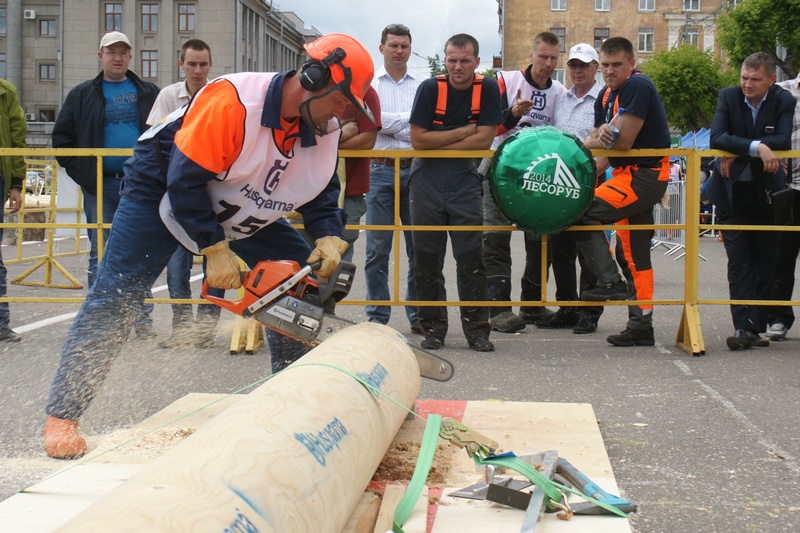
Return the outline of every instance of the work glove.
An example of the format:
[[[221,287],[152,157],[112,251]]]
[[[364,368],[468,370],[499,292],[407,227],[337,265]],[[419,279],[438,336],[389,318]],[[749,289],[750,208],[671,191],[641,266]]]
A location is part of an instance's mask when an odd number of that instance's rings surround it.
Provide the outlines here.
[[[322,265],[317,272],[318,277],[331,278],[341,260],[341,254],[347,249],[348,244],[337,236],[328,236],[315,240],[316,246],[307,260],[310,265],[318,261],[322,261]]]
[[[227,240],[224,240],[203,249],[199,252],[206,257],[206,275],[208,283],[210,286],[222,289],[237,289],[241,287],[241,277],[238,263],[235,256],[229,249],[229,244]]]

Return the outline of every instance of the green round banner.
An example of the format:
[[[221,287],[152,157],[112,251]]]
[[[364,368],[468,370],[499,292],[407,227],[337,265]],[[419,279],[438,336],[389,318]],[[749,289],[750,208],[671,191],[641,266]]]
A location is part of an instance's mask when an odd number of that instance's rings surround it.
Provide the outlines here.
[[[502,142],[493,156],[490,177],[490,188],[496,204],[503,215],[512,223],[537,236],[555,234],[576,223],[592,202],[596,180],[596,164],[590,152],[575,136],[550,126],[524,128]]]

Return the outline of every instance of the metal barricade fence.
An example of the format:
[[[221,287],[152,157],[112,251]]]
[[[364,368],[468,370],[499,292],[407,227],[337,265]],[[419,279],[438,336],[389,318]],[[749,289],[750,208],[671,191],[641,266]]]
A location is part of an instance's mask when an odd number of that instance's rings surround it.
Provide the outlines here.
[[[646,156],[677,154],[687,159],[686,181],[672,182],[669,186],[670,205],[667,209],[657,205],[654,214],[656,235],[655,246],[664,245],[670,254],[680,253],[676,259],[688,254],[684,270],[684,294],[680,300],[635,300],[606,302],[605,305],[636,305],[645,304],[680,305],[684,307],[675,344],[691,355],[702,355],[705,351],[698,310],[698,304],[727,305],[740,302],[727,299],[698,299],[698,257],[705,259],[698,253],[699,232],[712,229],[706,216],[701,218],[700,208],[699,181],[700,157],[705,156],[722,156],[731,154],[715,150],[677,149],[636,149],[637,155]],[[387,230],[395,232],[393,250],[394,264],[390,272],[392,297],[384,302],[349,300],[342,304],[357,305],[377,304],[397,306],[410,305],[466,305],[460,301],[433,302],[425,301],[406,301],[402,298],[400,270],[401,259],[400,232],[405,231],[481,231],[490,230],[521,231],[513,226],[442,227],[426,226],[403,226],[399,220],[399,168],[396,164],[395,223],[387,226],[351,225],[351,229],[366,230]],[[52,157],[56,155],[85,156],[97,158],[98,185],[102,178],[102,157],[108,155],[130,155],[131,150],[108,149],[19,149],[0,148],[0,156],[14,155]],[[2,223],[4,229],[43,228],[50,232],[59,229],[80,230],[90,228],[98,229],[98,260],[102,255],[104,246],[102,229],[111,226],[100,222],[89,224],[76,222],[66,223],[50,221],[43,223]],[[478,157],[490,157],[494,153],[490,150],[462,151],[433,150],[420,152],[414,151],[392,150],[379,152],[381,156],[396,159],[415,157],[429,158]],[[542,301],[526,302],[469,302],[473,305],[530,305],[534,306],[557,305],[586,305],[590,302],[555,302],[543,297]],[[75,303],[83,301],[81,297],[54,298],[4,297],[4,302],[42,302]],[[575,226],[566,231],[644,229],[640,226],[618,225],[591,228]],[[376,152],[372,150],[342,150],[339,155],[345,157],[372,157]],[[152,303],[208,303],[203,300],[172,300],[168,298],[153,298]],[[49,267],[58,254],[54,253],[52,239],[48,239],[46,258]],[[65,211],[80,213],[81,206],[67,208],[54,206],[49,209],[50,213]],[[102,220],[101,213],[102,187],[98,187],[98,220]],[[758,227],[730,225],[722,228],[751,230]],[[543,264],[542,283],[547,284],[547,265]],[[800,156],[800,151],[786,151],[778,155]],[[39,258],[18,257],[16,261],[31,261]],[[776,230],[795,230],[790,227],[772,227]],[[606,155],[607,150],[596,150],[597,155]],[[67,255],[84,253],[77,248]],[[780,302],[785,305],[800,305],[798,302]],[[542,239],[542,246],[547,247],[547,239]],[[543,262],[548,257],[543,249]],[[753,305],[766,305],[754,300]],[[611,150],[610,155],[620,155]]]
[[[659,203],[654,206],[654,224],[665,224],[681,226],[685,225],[686,219],[685,198],[686,180],[669,181],[665,197],[667,201],[665,206]],[[659,228],[655,230],[654,237],[651,243],[651,251],[661,246],[667,249],[664,255],[671,256],[675,255],[674,260],[678,260],[685,255],[686,241],[686,232],[682,229]],[[703,255],[697,254],[702,260],[708,261]]]

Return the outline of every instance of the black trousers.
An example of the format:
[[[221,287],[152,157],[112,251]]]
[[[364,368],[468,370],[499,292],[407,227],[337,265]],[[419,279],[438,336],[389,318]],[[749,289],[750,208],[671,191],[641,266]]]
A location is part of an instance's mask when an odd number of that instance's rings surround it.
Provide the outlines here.
[[[481,181],[474,163],[471,159],[416,159],[412,166],[409,184],[410,216],[412,225],[481,226],[483,222],[481,203],[482,194]],[[420,301],[443,301],[447,299],[442,272],[449,234],[456,266],[459,301],[485,301],[487,297],[486,272],[483,257],[481,231],[415,231],[413,235],[414,253],[414,271],[417,296]],[[490,329],[488,321],[488,308],[476,306],[460,306],[462,328],[468,341],[477,337],[488,337]],[[447,308],[442,306],[420,306],[418,315],[422,326],[435,337],[444,339],[448,329]]]
[[[779,232],[778,240],[777,259],[772,287],[772,299],[782,301],[792,300],[795,278],[796,263],[800,248],[800,232]],[[790,328],[795,320],[795,316],[791,306],[774,306],[769,308],[768,324],[779,322]],[[793,226],[800,226],[800,191],[794,189],[794,205],[793,209],[794,217]]]
[[[730,298],[734,300],[767,300],[771,298],[774,275],[777,258],[778,232],[730,230],[725,229],[723,240],[728,260],[727,270]],[[759,201],[754,182],[736,182],[733,186],[732,212],[718,211],[718,220],[720,224],[762,225],[768,223],[769,219],[765,206]],[[730,305],[734,329],[744,329],[757,333],[765,333],[769,306],[743,305]]]
[[[595,288],[597,284],[597,278],[591,271],[583,256],[578,251],[574,233],[568,232],[563,232],[550,236],[549,243],[551,252],[553,276],[556,286],[556,301],[579,300],[579,294],[584,291]],[[603,306],[574,307],[574,310],[583,317],[597,322],[603,311]],[[579,285],[575,265],[577,258],[581,267]]]

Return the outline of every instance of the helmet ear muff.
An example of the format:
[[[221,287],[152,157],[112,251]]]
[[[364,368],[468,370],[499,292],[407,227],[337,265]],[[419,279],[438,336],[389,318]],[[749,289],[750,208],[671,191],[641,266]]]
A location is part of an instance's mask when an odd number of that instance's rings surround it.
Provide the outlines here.
[[[301,85],[305,90],[312,91],[318,90],[324,87],[331,75],[329,67],[335,63],[340,62],[345,58],[346,54],[343,49],[337,47],[332,51],[323,60],[312,60],[305,63],[301,69],[300,78]]]

